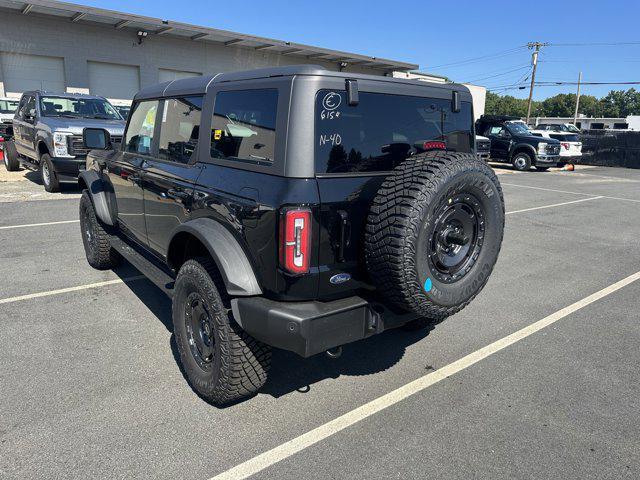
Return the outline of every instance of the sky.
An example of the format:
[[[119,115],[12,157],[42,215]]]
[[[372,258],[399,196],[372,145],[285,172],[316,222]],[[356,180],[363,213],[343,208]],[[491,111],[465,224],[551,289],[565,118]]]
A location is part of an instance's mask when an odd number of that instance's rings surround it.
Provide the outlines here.
[[[535,81],[576,81],[581,70],[584,82],[617,82],[640,81],[640,38],[638,23],[640,16],[640,0],[569,0],[503,1],[487,0],[465,1],[397,0],[393,1],[303,0],[247,0],[222,2],[207,0],[76,0],[75,3],[155,17],[350,52],[419,64],[422,71],[444,75],[455,81],[477,83],[497,92],[526,98],[529,89],[517,89],[518,85],[529,85],[531,66],[531,53],[525,46],[527,42],[547,42],[552,45],[542,48]],[[559,93],[575,93],[576,85],[535,87],[534,98],[540,100]],[[631,86],[584,86],[581,93],[602,97],[612,89],[627,89]],[[593,45],[603,43],[616,45]],[[621,45],[631,42],[636,45]]]

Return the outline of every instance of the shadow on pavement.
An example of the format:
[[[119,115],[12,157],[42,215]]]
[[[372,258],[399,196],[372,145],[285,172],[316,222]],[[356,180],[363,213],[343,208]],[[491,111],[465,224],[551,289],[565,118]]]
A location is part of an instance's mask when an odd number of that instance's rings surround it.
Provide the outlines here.
[[[57,193],[65,194],[72,193],[76,194],[80,192],[80,190],[76,182],[60,182],[60,192]],[[25,173],[24,177],[28,180],[35,184],[42,186],[43,189],[41,175],[39,171],[34,171],[30,170]]]
[[[339,358],[333,360],[322,353],[306,359],[291,352],[277,349],[273,350],[272,364],[268,381],[259,393],[270,395],[277,398],[295,391],[306,394],[314,384],[329,378],[335,379],[343,375],[350,376],[363,376],[382,372],[392,367],[402,359],[408,347],[426,337],[435,326],[415,331],[406,331],[401,328],[390,330],[378,335],[344,346],[343,353]],[[129,281],[125,284],[150,310],[169,331],[173,331],[171,308],[171,299],[149,281],[141,279],[136,281]],[[141,274],[129,263],[125,262],[114,271],[122,280]],[[188,381],[179,361],[179,354],[173,334],[171,335],[170,348],[183,376]]]

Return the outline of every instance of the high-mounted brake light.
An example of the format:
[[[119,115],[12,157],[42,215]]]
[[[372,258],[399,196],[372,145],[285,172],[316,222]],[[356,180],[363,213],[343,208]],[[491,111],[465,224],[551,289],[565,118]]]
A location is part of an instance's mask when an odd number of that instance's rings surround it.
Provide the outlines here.
[[[279,244],[280,262],[281,267],[286,271],[293,274],[303,274],[309,272],[310,258],[311,220],[311,211],[307,208],[295,208],[283,210],[280,217],[280,240]]]
[[[446,150],[446,144],[445,142],[437,141],[427,141],[423,143],[423,148],[425,151],[428,150]]]

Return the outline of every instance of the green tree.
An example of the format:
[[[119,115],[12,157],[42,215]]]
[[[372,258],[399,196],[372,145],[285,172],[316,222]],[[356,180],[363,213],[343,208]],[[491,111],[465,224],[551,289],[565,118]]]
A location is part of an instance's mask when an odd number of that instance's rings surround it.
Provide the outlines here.
[[[607,117],[625,117],[631,115],[636,115],[640,114],[640,93],[633,88],[626,91],[622,90],[612,91],[600,100],[602,112],[603,115]]]
[[[640,92],[632,88],[628,90],[611,91],[604,97],[600,99],[590,95],[580,95],[579,114],[592,117],[625,117],[631,115],[640,115]],[[540,102],[536,101],[532,102],[531,117],[547,116],[554,117],[573,117],[575,110],[576,94],[559,94],[548,98]],[[519,99],[508,95],[502,96],[489,92],[487,93],[485,110],[487,114],[502,115],[509,115],[525,117],[527,110],[527,99]]]

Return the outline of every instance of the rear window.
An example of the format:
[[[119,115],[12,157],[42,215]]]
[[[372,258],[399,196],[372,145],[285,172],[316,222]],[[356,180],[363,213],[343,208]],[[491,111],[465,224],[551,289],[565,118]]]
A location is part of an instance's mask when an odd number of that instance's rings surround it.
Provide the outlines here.
[[[271,164],[274,158],[278,94],[278,89],[257,89],[253,90],[231,91],[220,92],[216,95],[212,125],[211,144],[211,157],[216,158],[235,160],[260,164]]]
[[[317,173],[337,173],[389,171],[406,159],[409,154],[426,141],[434,140],[445,141],[449,150],[460,152],[471,152],[473,148],[473,128],[472,107],[470,102],[461,102],[461,111],[453,114],[451,100],[360,92],[358,106],[348,106],[345,91],[320,90],[316,96],[315,121],[315,152]]]
[[[574,134],[566,134],[562,135],[554,134],[550,134],[549,137],[560,141],[569,142],[579,142],[580,140],[579,136]]]

